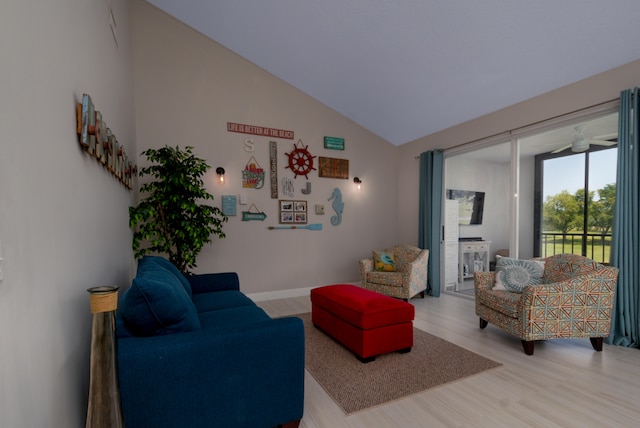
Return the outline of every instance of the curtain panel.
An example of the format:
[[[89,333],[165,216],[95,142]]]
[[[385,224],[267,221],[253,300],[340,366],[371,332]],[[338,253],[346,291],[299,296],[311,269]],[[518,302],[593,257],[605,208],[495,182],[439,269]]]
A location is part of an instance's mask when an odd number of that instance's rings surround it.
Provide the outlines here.
[[[441,266],[440,243],[440,232],[442,228],[443,164],[443,150],[426,151],[420,155],[419,198],[419,225],[418,247],[429,250],[427,290],[427,294],[436,297],[440,297],[440,272]]]
[[[610,344],[631,347],[640,347],[640,212],[639,208],[640,198],[639,168],[640,164],[639,129],[640,116],[639,107],[639,89],[621,91],[619,119],[617,171],[616,186],[616,197],[610,265],[620,268],[612,318],[611,334],[606,341]]]

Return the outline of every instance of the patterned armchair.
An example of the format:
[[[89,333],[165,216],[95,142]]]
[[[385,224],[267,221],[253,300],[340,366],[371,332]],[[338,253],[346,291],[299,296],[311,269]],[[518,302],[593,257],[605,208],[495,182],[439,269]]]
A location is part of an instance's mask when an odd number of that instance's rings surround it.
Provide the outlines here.
[[[528,285],[522,289],[522,293],[494,289],[496,278],[496,272],[475,272],[474,277],[476,313],[479,317],[480,328],[484,328],[490,323],[521,339],[524,351],[528,355],[532,355],[534,350],[534,341],[558,338],[589,337],[595,351],[602,351],[603,338],[610,334],[611,319],[615,288],[618,275],[618,268],[605,266],[582,256],[570,254],[560,254],[545,258],[535,259],[545,262],[541,285]]]
[[[406,301],[419,293],[424,298],[427,282],[427,265],[429,254],[429,250],[423,250],[417,247],[409,245],[396,245],[384,251],[393,255],[395,266],[395,271],[379,271],[374,268],[374,259],[362,259],[359,263],[360,267],[362,287],[374,291],[393,297],[402,299]]]

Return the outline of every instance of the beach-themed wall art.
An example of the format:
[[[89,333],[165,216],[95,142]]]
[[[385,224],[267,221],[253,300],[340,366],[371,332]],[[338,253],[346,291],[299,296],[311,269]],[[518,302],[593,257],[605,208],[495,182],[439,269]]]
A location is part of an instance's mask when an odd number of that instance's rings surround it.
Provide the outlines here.
[[[107,127],[102,115],[99,111],[96,110],[90,95],[83,93],[82,102],[77,104],[76,115],[76,131],[79,137],[79,143],[86,153],[92,156],[123,184],[130,191],[133,187],[133,179],[137,174],[137,167],[128,157],[124,148],[118,141],[111,129]]]
[[[242,172],[242,184],[243,188],[248,188],[261,189],[264,184],[264,178],[265,174],[264,170],[258,163],[256,159],[252,156],[245,166],[245,168]]]
[[[319,157],[319,177],[332,178],[345,179],[349,179],[349,161],[346,159],[342,159],[323,157]]]
[[[294,196],[294,183],[292,179],[288,177],[283,177],[282,182],[282,191],[283,195],[293,198]]]
[[[236,195],[221,195],[222,207],[222,212],[227,216],[237,216],[237,199]]]
[[[263,212],[259,211],[259,210],[255,204],[252,204],[249,209],[250,210],[244,211],[242,213],[242,221],[256,221],[254,220],[264,221],[267,217],[267,215]]]
[[[335,188],[332,193],[328,200],[328,201],[332,201],[332,207],[336,214],[331,217],[330,221],[333,226],[337,226],[341,224],[342,216],[344,208],[344,203],[342,200],[342,196],[341,192],[339,188]]]
[[[275,138],[294,139],[294,131],[280,129],[257,126],[230,122],[227,122],[227,132],[234,132],[268,137]]]
[[[278,183],[277,160],[277,142],[273,141],[269,141],[269,146],[270,172],[270,181],[271,199],[278,199]]]
[[[304,175],[307,180],[308,178],[308,174],[313,170],[317,170],[314,166],[314,158],[317,156],[312,156],[308,150],[308,147],[303,144],[302,140],[298,140],[298,142],[294,145],[294,149],[289,153],[285,153],[288,157],[288,165],[284,168],[290,168],[295,175],[295,178]]]

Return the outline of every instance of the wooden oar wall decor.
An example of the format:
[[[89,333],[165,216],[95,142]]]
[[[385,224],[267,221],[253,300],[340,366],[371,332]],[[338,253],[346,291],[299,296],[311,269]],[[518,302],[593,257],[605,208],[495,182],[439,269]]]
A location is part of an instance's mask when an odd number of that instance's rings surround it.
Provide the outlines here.
[[[284,229],[299,229],[318,230],[322,230],[322,224],[309,224],[307,225],[294,225],[288,226],[290,225],[282,226],[270,226],[267,228],[271,230]]]

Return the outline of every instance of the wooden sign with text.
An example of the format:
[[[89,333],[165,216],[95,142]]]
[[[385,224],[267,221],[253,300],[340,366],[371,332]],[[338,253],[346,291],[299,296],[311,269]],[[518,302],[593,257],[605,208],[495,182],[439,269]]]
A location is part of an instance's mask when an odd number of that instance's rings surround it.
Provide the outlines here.
[[[242,124],[230,122],[227,122],[227,131],[254,135],[264,136],[274,138],[294,139],[294,131],[286,130],[271,128]]]

